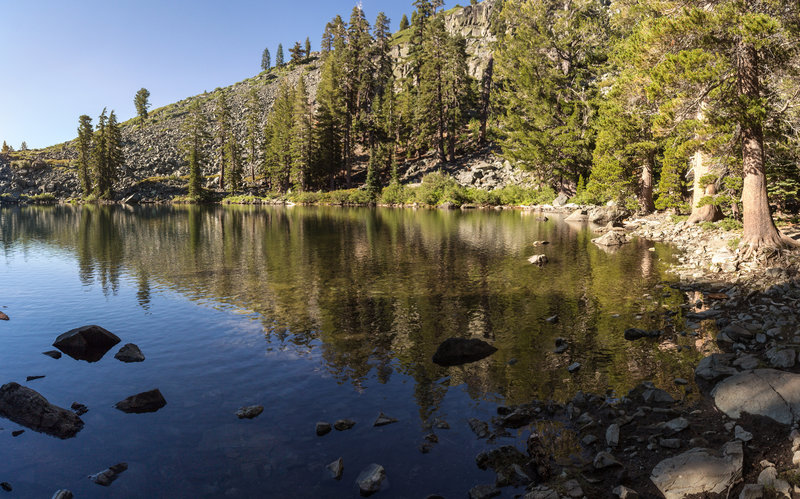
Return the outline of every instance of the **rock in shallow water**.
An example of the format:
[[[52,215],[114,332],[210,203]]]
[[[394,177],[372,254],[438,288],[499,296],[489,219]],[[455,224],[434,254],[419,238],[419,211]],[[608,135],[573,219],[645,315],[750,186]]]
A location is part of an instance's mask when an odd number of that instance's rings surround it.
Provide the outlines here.
[[[46,398],[34,390],[12,382],[0,387],[0,415],[30,429],[44,433],[64,439],[74,437],[81,429],[84,423],[77,415],[72,412],[49,403]]]
[[[127,413],[142,413],[155,412],[165,406],[167,402],[161,393],[158,389],[140,393],[127,398],[115,404],[115,408]]]
[[[366,467],[359,475],[356,481],[359,487],[362,496],[369,496],[380,490],[381,485],[386,476],[385,470],[381,465],[373,463]]]
[[[373,425],[377,427],[384,426],[389,424],[396,423],[398,420],[385,415],[383,412],[380,412]]]
[[[74,497],[72,492],[66,489],[62,489],[55,492],[51,499],[73,499]]]
[[[0,312],[0,320],[8,321],[9,319],[8,315],[7,315],[1,311]]]
[[[236,413],[237,417],[240,419],[252,419],[256,417],[262,413],[264,409],[263,406],[257,405],[252,406],[248,406],[240,408]]]
[[[61,352],[56,350],[51,350],[53,351],[47,351],[42,353],[54,359],[59,359],[63,356]]]
[[[124,345],[114,357],[119,360],[126,363],[141,362],[145,360],[145,357],[138,346],[132,343],[127,343],[129,344]]]
[[[486,342],[476,338],[469,339],[459,338],[449,338],[439,345],[432,359],[434,363],[445,367],[459,365],[480,360],[494,353],[498,350]]]
[[[343,459],[341,457],[326,466],[329,472],[331,477],[337,480],[341,479],[343,472]]]
[[[315,430],[317,436],[323,436],[332,431],[332,427],[330,423],[324,422],[318,422],[317,421]]]
[[[77,360],[84,360],[88,362],[94,362],[98,361],[115,345],[121,341],[119,337],[99,326],[94,325],[90,325],[71,330],[58,336],[53,345],[64,353]]]
[[[334,424],[334,428],[338,431],[343,431],[348,430],[353,427],[356,423],[355,421],[348,419],[337,420]]]
[[[110,486],[113,481],[117,479],[117,476],[128,469],[127,463],[119,463],[89,477],[96,484],[104,486]]]

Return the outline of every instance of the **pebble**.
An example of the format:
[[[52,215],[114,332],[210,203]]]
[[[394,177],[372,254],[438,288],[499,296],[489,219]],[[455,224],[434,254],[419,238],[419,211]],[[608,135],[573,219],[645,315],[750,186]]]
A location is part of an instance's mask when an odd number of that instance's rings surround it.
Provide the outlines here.
[[[576,362],[567,367],[568,372],[573,373],[577,372],[581,367],[581,364],[578,362]]]
[[[343,459],[341,457],[326,466],[330,473],[331,477],[337,480],[341,479],[343,472]]]
[[[323,436],[332,431],[332,427],[330,423],[324,422],[317,422],[316,425],[316,435],[319,436]]]
[[[240,408],[236,413],[237,417],[240,419],[252,419],[260,415],[264,410],[263,406],[257,405]]]

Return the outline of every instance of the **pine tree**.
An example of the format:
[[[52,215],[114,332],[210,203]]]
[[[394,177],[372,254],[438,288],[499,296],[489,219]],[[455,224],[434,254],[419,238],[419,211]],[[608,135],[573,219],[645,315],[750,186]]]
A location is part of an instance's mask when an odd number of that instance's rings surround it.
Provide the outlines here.
[[[112,110],[108,118],[107,129],[107,151],[108,157],[106,163],[106,171],[105,175],[107,188],[105,198],[110,199],[113,195],[113,185],[119,178],[119,171],[123,168],[124,164],[123,142],[120,128],[114,111]]]
[[[252,86],[248,94],[246,114],[246,154],[250,169],[251,182],[255,185],[255,175],[257,170],[260,170],[259,145],[259,123],[262,112],[262,106],[258,94],[257,87]]]
[[[399,30],[402,31],[409,28],[410,24],[408,18],[406,14],[403,14],[399,26]]]
[[[291,130],[291,142],[290,151],[292,159],[290,177],[293,188],[298,191],[305,191],[307,186],[309,171],[312,165],[314,147],[313,142],[312,110],[309,101],[309,97],[304,78],[300,77],[294,92],[293,113],[293,126]]]
[[[210,139],[207,130],[207,120],[201,108],[199,99],[193,99],[189,106],[188,117],[182,124],[183,138],[179,144],[189,168],[188,197],[195,201],[202,199],[203,195],[202,178],[202,168],[205,161],[204,151]]]
[[[284,65],[284,54],[282,44],[279,43],[279,44],[277,48],[275,65],[276,67],[280,67]]]
[[[8,145],[4,139],[2,146],[2,149],[0,149],[0,154],[7,155],[10,151],[10,149]]]
[[[315,140],[317,147],[314,176],[322,180],[327,180],[328,187],[333,190],[335,176],[344,169],[343,142],[346,108],[344,91],[341,82],[343,78],[343,65],[342,60],[344,56],[345,33],[343,20],[338,15],[326,30],[329,34],[331,49],[324,58],[316,96],[317,104],[315,119]]]
[[[304,53],[306,58],[309,58],[311,54],[311,44],[310,39],[308,36],[305,41],[304,48]]]
[[[368,112],[371,106],[372,92],[373,62],[371,57],[372,37],[369,24],[366,19],[363,11],[359,6],[355,6],[352,11],[349,24],[347,28],[347,42],[344,59],[345,69],[343,84],[345,92],[345,99],[347,110],[345,117],[346,121],[344,133],[344,155],[346,182],[349,188],[352,184],[352,165],[355,146],[359,143],[364,144],[368,136]]]
[[[26,141],[23,140],[21,143],[20,147],[20,151],[27,151],[28,149],[28,147]]]
[[[226,182],[226,145],[230,137],[231,128],[230,123],[231,119],[230,112],[225,92],[221,90],[215,99],[214,115],[216,124],[215,137],[219,167],[219,187],[225,190]]]
[[[463,107],[468,95],[467,63],[464,39],[449,35],[446,30],[443,16],[437,15],[428,21],[423,42],[423,62],[420,69],[420,82],[415,113],[420,139],[423,144],[434,144],[439,161],[446,161],[448,151],[452,159],[455,153],[455,143],[457,134],[464,124],[464,116]]]
[[[290,60],[290,64],[298,64],[302,61],[304,57],[303,50],[299,41],[298,40],[289,50],[291,59]]]
[[[270,52],[268,48],[265,48],[262,54],[261,67],[262,71],[266,71],[270,69],[271,65],[271,57]]]
[[[588,0],[581,2],[563,2],[559,0],[509,0],[503,3],[501,18],[507,29],[500,29],[495,59],[495,77],[498,85],[493,106],[499,111],[498,132],[502,133],[502,152],[506,158],[536,172],[542,179],[567,178],[573,182],[590,170],[594,136],[591,124],[596,87],[594,83],[601,73],[605,59],[604,49],[608,38],[607,10],[601,0]]]
[[[92,171],[94,183],[94,193],[97,198],[103,198],[106,193],[110,191],[110,187],[106,173],[108,170],[108,140],[107,125],[108,119],[105,107],[98,118],[94,136],[94,147],[92,151]]]
[[[78,142],[77,146],[78,152],[78,175],[84,197],[92,193],[92,183],[90,171],[91,164],[93,128],[91,123],[92,119],[87,115],[82,115],[79,117],[78,138]]]
[[[228,166],[228,172],[225,178],[225,183],[228,190],[234,192],[240,189],[242,184],[242,165],[238,143],[232,130],[228,132],[224,151],[225,161]]]
[[[140,88],[135,95],[134,102],[138,118],[141,126],[148,117],[148,109],[150,106],[149,100],[150,92],[145,88]]]
[[[282,80],[279,85],[278,92],[268,119],[265,134],[265,173],[271,188],[281,192],[286,192],[290,184],[290,173],[292,165],[291,145],[292,141],[292,131],[294,124],[293,108],[294,100],[293,91],[289,89],[286,80]]]
[[[769,104],[766,97],[789,61],[796,56],[796,34],[800,26],[800,6],[796,1],[774,0],[759,2],[744,2],[740,0],[722,0],[712,3],[702,0],[672,0],[658,4],[664,16],[654,22],[641,50],[657,55],[653,69],[655,91],[664,99],[661,108],[665,129],[687,123],[696,127],[696,150],[714,155],[738,145],[743,173],[743,232],[741,242],[751,253],[763,248],[777,248],[795,245],[781,237],[773,222],[769,206],[765,170],[765,123],[779,114]]]

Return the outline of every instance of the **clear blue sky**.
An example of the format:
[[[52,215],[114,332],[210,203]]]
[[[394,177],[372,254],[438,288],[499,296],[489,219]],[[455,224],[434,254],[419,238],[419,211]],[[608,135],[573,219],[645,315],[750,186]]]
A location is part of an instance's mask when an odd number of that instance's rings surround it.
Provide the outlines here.
[[[262,49],[269,48],[274,58],[278,43],[282,43],[287,57],[289,46],[310,36],[313,50],[317,50],[325,23],[338,13],[348,21],[355,0],[232,0],[224,2],[201,0],[0,0],[0,138],[16,149],[24,139],[30,148],[43,147],[75,138],[79,114],[89,114],[95,121],[104,106],[115,110],[121,122],[134,116],[133,96],[140,87],[150,90],[152,109],[218,87],[228,85],[259,73]],[[412,0],[362,0],[363,9],[371,24],[381,10],[391,18],[394,32],[404,12],[410,16]]]

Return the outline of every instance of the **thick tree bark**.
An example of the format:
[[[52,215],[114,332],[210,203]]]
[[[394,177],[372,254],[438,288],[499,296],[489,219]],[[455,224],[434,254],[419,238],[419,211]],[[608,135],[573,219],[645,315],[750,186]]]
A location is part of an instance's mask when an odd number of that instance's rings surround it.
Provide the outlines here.
[[[761,121],[745,109],[742,113],[741,123],[743,168],[744,178],[742,199],[743,205],[743,232],[741,244],[748,248],[748,254],[763,248],[779,248],[789,246],[788,241],[783,239],[774,224],[769,208],[764,167],[763,129]],[[739,92],[747,105],[753,105],[760,96],[760,88],[757,51],[752,45],[742,44],[738,55],[738,76]]]
[[[640,186],[639,202],[641,211],[648,213],[655,211],[655,206],[653,200],[653,167],[655,160],[652,154],[649,154],[642,167]]]
[[[710,173],[707,154],[701,151],[697,151],[692,161],[694,172],[694,181],[692,205],[692,211],[687,221],[688,223],[711,222],[720,220],[724,217],[721,210],[717,205],[707,204],[703,206],[698,206],[701,199],[706,196],[712,196],[717,192],[714,183],[703,186],[701,183],[701,178]]]

